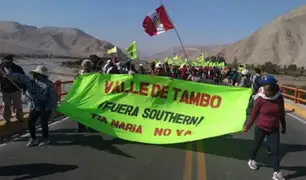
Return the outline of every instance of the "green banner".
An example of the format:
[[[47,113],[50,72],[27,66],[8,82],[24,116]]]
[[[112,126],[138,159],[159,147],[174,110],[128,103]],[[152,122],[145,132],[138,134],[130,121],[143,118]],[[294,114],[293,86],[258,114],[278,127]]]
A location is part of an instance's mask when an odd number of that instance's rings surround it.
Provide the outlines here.
[[[59,107],[58,110],[75,120],[92,128],[109,135],[131,141],[154,144],[167,144],[191,141],[218,136],[241,131],[246,117],[246,110],[251,93],[250,89],[198,83],[155,76],[145,75],[115,75],[94,73],[80,76],[76,79],[66,97]]]

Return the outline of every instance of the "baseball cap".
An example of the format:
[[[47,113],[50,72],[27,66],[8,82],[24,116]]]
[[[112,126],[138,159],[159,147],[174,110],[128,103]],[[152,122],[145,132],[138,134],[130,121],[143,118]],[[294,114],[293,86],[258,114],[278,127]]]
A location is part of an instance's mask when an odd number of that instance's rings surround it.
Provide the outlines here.
[[[265,85],[272,84],[276,84],[278,82],[275,78],[275,77],[271,75],[267,75],[266,77],[265,75],[265,78],[258,80],[258,84],[262,86]]]

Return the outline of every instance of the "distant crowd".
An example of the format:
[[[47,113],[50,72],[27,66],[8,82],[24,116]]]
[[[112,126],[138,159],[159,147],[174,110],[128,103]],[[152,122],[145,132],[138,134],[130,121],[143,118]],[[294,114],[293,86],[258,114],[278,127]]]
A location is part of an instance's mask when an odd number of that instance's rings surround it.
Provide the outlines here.
[[[216,67],[202,66],[194,66],[187,64],[183,64],[179,66],[175,65],[169,65],[167,62],[163,63],[160,62],[156,63],[151,61],[146,69],[143,64],[138,64],[137,69],[133,61],[119,62],[114,55],[112,58],[106,61],[101,61],[94,63],[90,60],[84,60],[81,64],[81,69],[79,73],[86,72],[98,72],[106,74],[146,74],[150,75],[163,76],[190,81],[199,82],[209,82],[206,80],[212,80],[216,84],[220,84],[224,79],[228,79],[229,83],[235,86],[246,87],[250,87],[254,84],[255,80],[260,74],[261,77],[261,69],[255,69],[255,73],[252,75],[248,70],[241,66],[237,69]]]

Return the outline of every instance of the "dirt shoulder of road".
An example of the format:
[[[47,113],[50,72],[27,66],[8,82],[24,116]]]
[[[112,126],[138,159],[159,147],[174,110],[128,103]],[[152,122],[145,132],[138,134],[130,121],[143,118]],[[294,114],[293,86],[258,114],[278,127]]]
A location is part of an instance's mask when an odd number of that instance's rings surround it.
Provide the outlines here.
[[[290,110],[294,109],[294,113],[296,114],[304,120],[306,121],[306,107],[303,106],[303,105],[291,103],[289,102],[285,102],[285,106],[286,110]]]

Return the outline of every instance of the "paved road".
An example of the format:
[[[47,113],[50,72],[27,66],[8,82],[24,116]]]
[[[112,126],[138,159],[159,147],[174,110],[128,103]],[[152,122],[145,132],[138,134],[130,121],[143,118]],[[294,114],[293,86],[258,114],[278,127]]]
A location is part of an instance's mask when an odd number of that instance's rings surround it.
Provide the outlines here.
[[[67,119],[58,122],[51,127],[53,144],[47,147],[25,148],[26,137],[20,139],[5,145],[0,146],[0,180],[22,179],[63,180],[71,179],[78,180],[95,180],[99,179],[108,180],[247,180],[258,180],[271,179],[272,170],[269,166],[270,158],[267,157],[263,150],[258,154],[258,162],[264,163],[260,169],[256,172],[249,170],[247,163],[248,156],[252,142],[252,132],[245,134],[238,134],[204,140],[196,142],[169,146],[146,145],[117,140],[110,137],[102,136],[98,134],[84,134],[74,133],[75,124],[71,119]],[[281,167],[284,173],[289,179],[306,180],[306,125],[287,115],[288,127],[288,134],[282,137],[281,141],[282,159]]]

